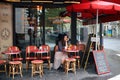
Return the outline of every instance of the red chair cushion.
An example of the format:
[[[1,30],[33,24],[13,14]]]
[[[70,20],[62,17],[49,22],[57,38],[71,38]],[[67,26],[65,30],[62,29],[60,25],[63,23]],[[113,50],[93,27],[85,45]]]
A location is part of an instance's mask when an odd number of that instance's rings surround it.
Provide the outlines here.
[[[31,61],[31,63],[38,64],[43,63],[43,60],[35,60]]]
[[[50,59],[50,56],[45,56],[40,59]]]
[[[21,61],[10,61],[9,64],[21,64]]]
[[[6,63],[6,60],[0,60],[0,64],[2,64]]]
[[[35,57],[26,57],[26,60],[34,60],[38,58]]]
[[[69,61],[76,61],[76,59],[72,58],[67,58],[64,60]]]
[[[22,61],[24,59],[22,58],[14,58],[11,60],[16,61]]]
[[[80,56],[72,56],[72,58],[80,59]]]

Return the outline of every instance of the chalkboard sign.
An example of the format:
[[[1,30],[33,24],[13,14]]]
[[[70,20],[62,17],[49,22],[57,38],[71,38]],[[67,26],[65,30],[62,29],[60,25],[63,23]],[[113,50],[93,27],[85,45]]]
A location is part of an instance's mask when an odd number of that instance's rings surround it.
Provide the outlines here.
[[[106,59],[105,52],[102,50],[98,50],[100,51],[93,51],[94,60],[96,65],[97,72],[100,76],[100,74],[105,74],[110,72],[110,67],[109,69],[108,63]]]

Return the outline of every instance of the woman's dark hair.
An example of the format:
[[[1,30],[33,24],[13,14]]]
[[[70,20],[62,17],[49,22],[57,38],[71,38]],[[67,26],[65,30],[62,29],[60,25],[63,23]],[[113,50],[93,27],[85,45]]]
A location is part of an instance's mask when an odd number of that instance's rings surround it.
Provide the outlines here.
[[[64,37],[67,36],[68,38],[68,35],[64,33],[62,36],[61,42],[62,40],[62,45],[65,46],[65,44]]]
[[[56,39],[56,45],[58,45],[58,43],[62,38],[63,34],[58,34],[58,37]]]

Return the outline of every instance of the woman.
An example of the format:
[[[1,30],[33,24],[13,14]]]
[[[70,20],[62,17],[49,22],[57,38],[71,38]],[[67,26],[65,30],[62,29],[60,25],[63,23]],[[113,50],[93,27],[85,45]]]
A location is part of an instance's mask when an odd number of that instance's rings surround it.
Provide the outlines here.
[[[58,69],[61,65],[62,64],[64,63],[64,59],[69,57],[68,56],[68,55],[64,53],[64,49],[68,46],[68,38],[67,34],[63,34],[61,37],[61,39],[59,39],[57,43],[58,43],[57,49],[55,53],[54,62],[54,69]]]

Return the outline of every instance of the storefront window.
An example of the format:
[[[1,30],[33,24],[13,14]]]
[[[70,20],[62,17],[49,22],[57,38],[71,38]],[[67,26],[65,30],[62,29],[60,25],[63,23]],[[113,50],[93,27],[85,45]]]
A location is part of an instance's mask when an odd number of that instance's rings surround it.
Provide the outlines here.
[[[66,34],[70,35],[70,22],[71,22],[69,17],[62,17],[61,18],[60,13],[66,10],[63,8],[46,8],[45,13],[45,32],[46,32],[45,36],[46,44],[51,45],[51,47],[54,47],[56,38],[58,35],[58,34],[63,33],[68,33]]]

